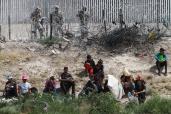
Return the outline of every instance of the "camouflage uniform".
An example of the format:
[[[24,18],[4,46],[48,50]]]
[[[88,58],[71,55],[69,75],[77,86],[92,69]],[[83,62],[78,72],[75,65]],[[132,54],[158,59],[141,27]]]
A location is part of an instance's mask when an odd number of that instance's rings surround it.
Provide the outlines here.
[[[41,10],[38,8],[37,7],[31,15],[32,23],[32,34],[34,34],[34,37],[37,38],[37,29],[39,31],[40,37],[41,39],[44,35],[43,34],[43,27],[41,23],[41,18],[42,20],[41,15]]]
[[[63,21],[63,17],[61,13],[59,11],[59,7],[57,6],[55,6],[55,10],[56,11],[52,12],[52,25],[53,35],[56,37],[60,37],[58,38],[62,37],[63,33],[62,27],[64,22]]]
[[[89,17],[88,13],[86,13],[87,8],[85,7],[83,7],[82,10],[78,11],[77,17],[79,18],[80,22],[81,36],[83,38],[87,37],[88,35],[88,26],[87,28]]]

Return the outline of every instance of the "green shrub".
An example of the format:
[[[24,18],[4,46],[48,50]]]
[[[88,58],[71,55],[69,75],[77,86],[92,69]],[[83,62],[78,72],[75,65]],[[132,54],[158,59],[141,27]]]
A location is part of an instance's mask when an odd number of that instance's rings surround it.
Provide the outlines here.
[[[90,104],[90,114],[119,114],[121,109],[119,102],[118,102],[115,100],[113,95],[109,93],[104,93],[96,95],[95,94],[90,96],[89,98],[88,96],[88,100]]]
[[[152,98],[145,103],[141,105],[136,109],[138,110],[135,110],[135,113],[144,114],[171,114],[171,99],[167,99],[163,98],[157,96],[157,97]]]
[[[0,114],[19,114],[20,111],[18,105],[14,106],[16,105],[11,105],[13,106],[10,105],[0,108]]]
[[[88,76],[86,71],[82,71],[78,73],[77,76],[81,78],[85,77],[89,77]]]
[[[157,96],[152,96],[152,98],[148,100],[143,104],[138,105],[133,103],[129,103],[125,106],[121,105],[118,101],[115,100],[112,94],[108,93],[106,94],[102,93],[100,94],[92,94],[92,95],[76,99],[72,98],[72,96],[54,96],[50,94],[37,95],[20,99],[18,102],[8,104],[0,103],[0,114],[20,114],[21,112],[27,114],[171,114],[171,99],[162,98]],[[45,110],[45,106],[47,106],[47,110]]]
[[[6,106],[8,104],[4,103],[0,103],[0,108],[2,108]]]

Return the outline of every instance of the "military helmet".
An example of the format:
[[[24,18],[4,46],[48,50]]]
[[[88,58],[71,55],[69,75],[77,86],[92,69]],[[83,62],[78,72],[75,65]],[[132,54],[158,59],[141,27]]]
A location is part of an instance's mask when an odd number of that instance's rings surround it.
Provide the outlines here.
[[[36,9],[34,10],[40,11],[42,9],[40,7],[36,7]]]
[[[59,7],[60,6],[56,5],[54,7],[55,11],[57,9],[59,9]]]
[[[82,8],[83,11],[86,11],[87,9],[84,5]]]

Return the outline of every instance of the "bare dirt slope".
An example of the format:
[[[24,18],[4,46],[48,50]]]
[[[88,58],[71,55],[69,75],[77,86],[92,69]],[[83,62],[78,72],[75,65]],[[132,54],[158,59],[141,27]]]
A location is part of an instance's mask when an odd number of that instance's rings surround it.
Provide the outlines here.
[[[78,76],[79,73],[84,70],[83,66],[83,62],[84,62],[88,53],[92,55],[96,62],[101,58],[104,62],[105,70],[105,74],[112,74],[117,77],[119,77],[124,67],[128,68],[134,75],[141,72],[145,80],[147,80],[149,87],[153,88],[159,93],[167,95],[171,95],[171,59],[169,59],[168,72],[168,77],[162,76],[160,77],[156,75],[154,66],[155,62],[153,55],[140,56],[136,57],[132,52],[119,55],[112,53],[103,51],[99,52],[95,47],[90,47],[86,49],[86,51],[81,50],[77,47],[72,46],[71,48],[65,51],[61,51],[56,48],[46,48],[38,43],[28,42],[8,42],[1,45],[0,58],[0,90],[2,90],[4,86],[6,80],[3,75],[7,72],[12,72],[15,78],[20,82],[20,76],[22,72],[27,72],[30,77],[30,81],[32,85],[38,87],[40,91],[43,89],[45,81],[47,78],[53,75],[58,78],[63,69],[64,66],[68,66],[70,72],[74,77],[77,81],[77,90],[79,91],[83,86],[86,82],[87,78]],[[164,38],[161,42],[155,45],[155,49],[156,53],[161,47],[166,48],[169,58],[171,54],[171,38]]]

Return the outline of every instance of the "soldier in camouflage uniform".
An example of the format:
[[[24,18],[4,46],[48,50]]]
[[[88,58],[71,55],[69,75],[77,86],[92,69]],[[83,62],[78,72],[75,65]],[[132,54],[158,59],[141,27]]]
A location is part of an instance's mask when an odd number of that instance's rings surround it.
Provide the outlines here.
[[[78,11],[77,17],[79,18],[80,22],[81,36],[83,38],[89,37],[88,36],[88,29],[87,24],[88,26],[89,16],[87,12],[86,13],[87,9],[86,7],[83,7],[82,10]]]
[[[41,18],[42,20],[41,13],[41,9],[40,8],[36,8],[31,15],[32,25],[32,35],[34,35],[34,38],[37,38],[37,29],[39,31],[40,37],[41,39],[44,35],[43,34],[43,27],[41,23]]]
[[[63,36],[63,32],[62,28],[63,24],[64,23],[62,14],[59,12],[59,7],[57,6],[55,6],[55,10],[56,11],[52,12],[51,16],[52,14],[52,26],[53,34],[54,36],[59,38]]]

